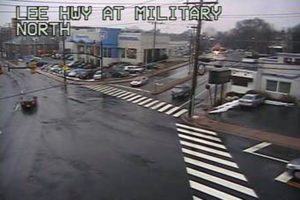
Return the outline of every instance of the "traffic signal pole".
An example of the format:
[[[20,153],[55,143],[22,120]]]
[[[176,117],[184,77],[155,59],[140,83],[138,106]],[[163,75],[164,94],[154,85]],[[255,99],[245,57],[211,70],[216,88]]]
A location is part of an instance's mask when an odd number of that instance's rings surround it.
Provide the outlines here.
[[[63,51],[62,54],[63,58],[62,56],[63,60],[63,65],[64,79],[64,86],[65,90],[67,90],[67,86],[66,71],[66,66],[65,51],[65,36],[63,36],[62,47]]]

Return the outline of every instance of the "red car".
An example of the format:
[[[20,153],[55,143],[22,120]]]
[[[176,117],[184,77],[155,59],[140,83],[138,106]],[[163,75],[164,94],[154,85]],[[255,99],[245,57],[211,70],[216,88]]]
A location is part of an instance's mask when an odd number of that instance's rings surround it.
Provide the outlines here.
[[[37,97],[35,96],[29,95],[25,95],[27,96],[22,96],[20,99],[20,103],[22,108],[24,109],[33,108],[37,106]]]

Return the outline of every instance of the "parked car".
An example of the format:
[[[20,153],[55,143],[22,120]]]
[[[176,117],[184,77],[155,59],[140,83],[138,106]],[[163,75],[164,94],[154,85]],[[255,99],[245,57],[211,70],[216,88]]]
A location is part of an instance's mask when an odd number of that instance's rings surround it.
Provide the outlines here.
[[[129,72],[122,70],[117,70],[119,71],[114,71],[111,73],[112,77],[117,78],[125,77],[129,76]]]
[[[126,66],[125,65],[124,70],[129,72],[130,73],[141,73],[145,70],[144,67],[131,65],[130,66]]]
[[[157,64],[155,63],[148,63],[146,66],[147,69],[158,69],[159,68]]]
[[[130,85],[133,87],[137,87],[145,85],[148,81],[149,80],[148,77],[144,76],[140,76],[142,77],[137,77],[137,78],[130,82]]]
[[[293,177],[300,180],[300,158],[296,158],[298,159],[295,159],[289,162],[286,166],[289,171]]]
[[[172,99],[173,98],[183,98],[189,96],[191,91],[191,87],[188,85],[179,85],[175,87],[171,90]]]
[[[75,76],[81,72],[79,71],[84,71],[84,69],[74,69],[70,70],[70,71],[67,75],[67,76],[72,77],[77,77]]]
[[[81,79],[92,79],[95,72],[94,70],[84,70],[79,72],[79,76],[77,76]]]
[[[36,96],[28,95],[24,95],[26,96],[21,96],[20,100],[20,104],[22,108],[22,109],[26,109],[33,108],[37,106],[37,98]]]
[[[101,70],[99,70],[95,72],[94,77],[93,75],[94,80],[100,80],[102,77],[103,75],[103,78],[109,78],[111,75],[109,73],[105,72],[101,73]]]
[[[247,94],[243,96],[243,97],[239,99],[239,105],[241,106],[252,107],[256,107],[264,103],[265,97],[259,94]]]

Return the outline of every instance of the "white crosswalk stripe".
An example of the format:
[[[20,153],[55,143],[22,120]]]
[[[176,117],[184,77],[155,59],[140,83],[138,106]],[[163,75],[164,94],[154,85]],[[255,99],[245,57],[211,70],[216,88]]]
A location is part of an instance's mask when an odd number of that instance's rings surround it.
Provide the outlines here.
[[[152,98],[149,98],[137,104],[139,105],[143,105],[150,102],[150,101],[154,101],[153,100]]]
[[[151,102],[150,103],[145,105],[144,107],[148,108],[154,105],[160,101],[157,100],[155,100]]]
[[[169,104],[165,106],[164,107],[159,109],[158,111],[160,112],[164,112],[165,111],[174,105],[170,104]]]
[[[160,103],[152,107],[150,108],[154,110],[155,110],[162,106],[166,104],[166,102],[160,102]]]
[[[137,95],[135,96],[134,96],[126,100],[127,101],[131,102],[132,101],[140,97],[141,97],[141,95]]]
[[[178,117],[179,117],[185,113],[189,111],[187,109],[183,109],[181,110],[173,115],[173,116],[177,118]]]
[[[167,115],[171,115],[172,114],[179,109],[181,108],[179,107],[175,107],[166,112]]]
[[[138,103],[146,99],[148,97],[142,97],[138,99],[133,101],[132,103]]]
[[[249,199],[258,198],[258,197],[254,190],[247,186],[248,182],[246,177],[241,173],[238,165],[232,160],[232,156],[225,150],[227,149],[223,144],[217,133],[215,132],[185,124],[177,123],[176,125],[178,134],[182,148],[183,157],[184,161],[187,165],[186,170],[190,178],[189,180],[190,186],[193,190],[193,200],[205,199],[209,196],[219,199],[227,199],[231,200],[244,199]],[[194,193],[195,191],[199,192]]]
[[[98,91],[107,95],[113,96],[144,107],[152,110],[156,110],[161,113],[164,113],[168,115],[172,115],[172,116],[177,118],[187,112],[187,109],[181,109],[180,107],[157,100],[155,100],[146,96],[143,96],[139,94],[133,92],[129,92],[122,89],[116,88],[112,86],[102,85],[92,85],[88,86],[84,86],[87,88]]]

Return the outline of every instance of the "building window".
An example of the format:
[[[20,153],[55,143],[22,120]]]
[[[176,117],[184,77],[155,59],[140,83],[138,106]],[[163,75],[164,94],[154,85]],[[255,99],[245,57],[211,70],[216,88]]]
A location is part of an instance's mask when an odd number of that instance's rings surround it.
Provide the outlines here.
[[[125,49],[124,48],[120,48],[119,51],[119,57],[121,58],[125,58]]]
[[[136,59],[137,57],[137,49],[132,48],[128,48],[127,51],[127,58],[132,59]]]
[[[290,93],[291,83],[287,82],[279,82],[279,89],[278,90],[279,92],[289,94]]]
[[[241,77],[232,76],[232,85],[247,87],[248,87],[248,82],[251,82],[252,80],[252,79]]]
[[[291,85],[291,83],[287,82],[282,82],[271,80],[267,80],[266,89],[266,90],[276,92],[288,94],[290,93]]]
[[[110,48],[103,48],[103,57],[111,58],[112,56],[112,49]]]
[[[267,80],[266,89],[266,90],[271,91],[277,91],[277,81],[269,80]]]

